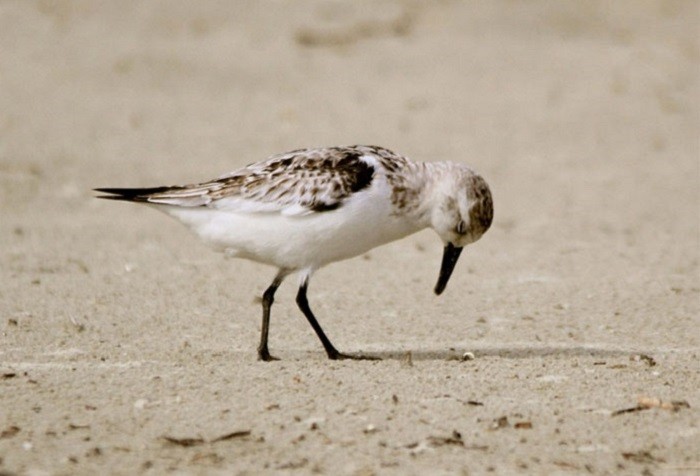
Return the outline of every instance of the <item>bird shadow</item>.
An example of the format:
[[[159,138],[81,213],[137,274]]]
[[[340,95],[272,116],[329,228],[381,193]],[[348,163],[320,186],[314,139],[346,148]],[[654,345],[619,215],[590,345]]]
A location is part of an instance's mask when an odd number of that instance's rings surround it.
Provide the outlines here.
[[[537,346],[517,345],[515,346],[497,346],[443,349],[395,350],[368,352],[363,353],[363,355],[373,356],[383,360],[403,360],[410,359],[416,361],[456,360],[471,360],[471,358],[496,357],[507,359],[523,359],[547,357],[558,357],[562,358],[577,357],[607,358],[614,357],[628,357],[648,353],[641,350],[623,349],[619,348],[590,346]]]

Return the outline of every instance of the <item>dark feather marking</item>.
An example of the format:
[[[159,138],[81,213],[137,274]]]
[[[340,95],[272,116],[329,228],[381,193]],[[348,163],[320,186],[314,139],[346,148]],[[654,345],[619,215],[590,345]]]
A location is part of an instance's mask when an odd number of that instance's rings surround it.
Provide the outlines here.
[[[293,160],[290,156],[286,158],[281,159],[278,161],[273,163],[274,165],[275,166],[271,165],[270,169],[276,169],[281,173],[282,169],[278,168],[278,166],[284,167],[288,167],[292,164]]]
[[[352,193],[362,190],[370,185],[374,175],[374,168],[365,162],[360,160],[361,154],[353,151],[354,152],[347,152],[344,157],[339,160],[336,167],[346,173],[341,176],[341,180],[344,179],[348,187]]]
[[[340,202],[331,203],[329,204],[321,202],[316,202],[310,205],[310,209],[315,212],[323,212],[335,210],[339,208],[341,204]]]

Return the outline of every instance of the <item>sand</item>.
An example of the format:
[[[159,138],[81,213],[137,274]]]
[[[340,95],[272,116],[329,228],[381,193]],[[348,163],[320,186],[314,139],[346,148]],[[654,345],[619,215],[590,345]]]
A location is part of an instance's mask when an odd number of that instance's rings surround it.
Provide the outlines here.
[[[319,2],[4,1],[0,8],[0,474],[579,474],[697,474],[700,470],[700,43],[700,9],[695,1],[573,2]],[[273,311],[270,346],[281,362],[256,362],[260,320],[259,297],[276,270],[215,254],[178,223],[146,207],[95,200],[91,188],[103,186],[149,186],[203,181],[274,153],[301,147],[357,143],[384,145],[417,160],[459,160],[479,170],[491,183],[497,214],[491,231],[465,251],[445,294],[433,296],[442,244],[430,230],[318,271],[311,283],[309,300],[330,338],[341,351],[373,353],[384,358],[378,362],[330,361],[294,303],[295,281],[281,287]]]

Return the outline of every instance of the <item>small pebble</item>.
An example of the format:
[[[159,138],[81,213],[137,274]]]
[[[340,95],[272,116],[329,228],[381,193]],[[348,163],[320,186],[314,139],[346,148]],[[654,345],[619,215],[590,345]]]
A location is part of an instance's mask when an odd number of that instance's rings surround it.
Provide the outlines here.
[[[139,399],[134,402],[134,408],[141,410],[145,408],[149,402],[147,399]]]

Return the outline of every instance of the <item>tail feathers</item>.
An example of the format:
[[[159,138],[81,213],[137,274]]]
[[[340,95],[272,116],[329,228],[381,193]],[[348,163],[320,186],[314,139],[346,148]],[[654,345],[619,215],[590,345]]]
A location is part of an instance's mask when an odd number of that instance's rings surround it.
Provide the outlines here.
[[[92,190],[98,192],[107,194],[109,195],[100,195],[95,198],[138,202],[148,202],[151,195],[171,191],[182,187],[166,187],[140,188],[97,188]]]

